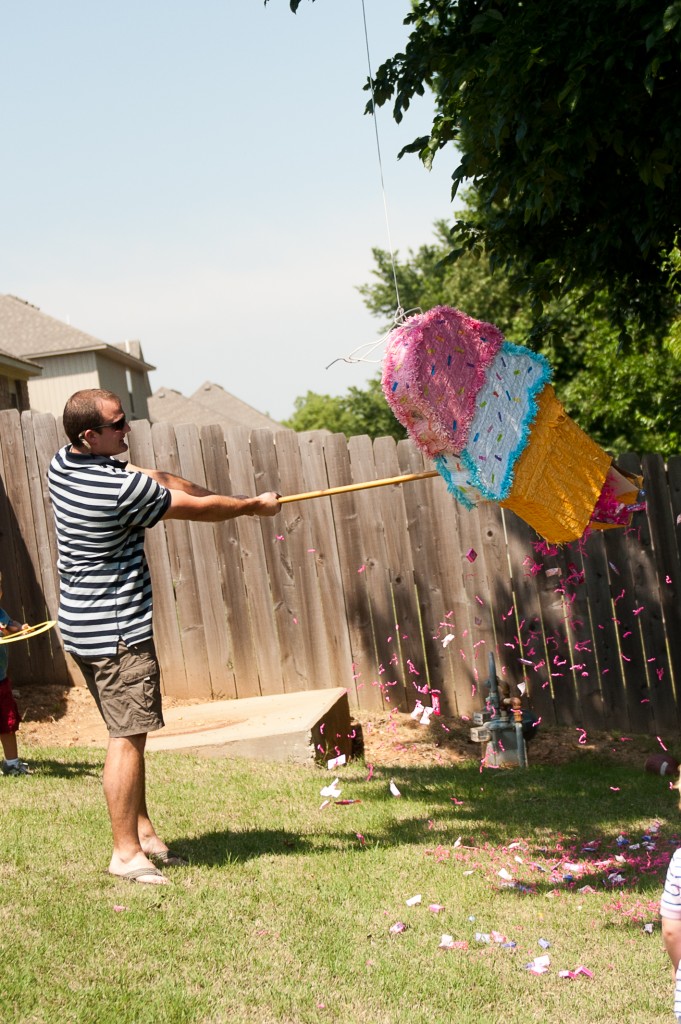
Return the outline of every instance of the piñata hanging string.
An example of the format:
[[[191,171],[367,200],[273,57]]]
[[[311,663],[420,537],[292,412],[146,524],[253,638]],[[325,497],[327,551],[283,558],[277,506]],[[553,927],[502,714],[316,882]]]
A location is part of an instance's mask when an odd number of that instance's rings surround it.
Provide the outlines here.
[[[337,357],[325,368],[328,369],[337,362],[341,361],[351,364],[363,362],[367,363],[380,364],[382,359],[370,359],[371,354],[383,346],[391,331],[402,323],[407,315],[421,311],[420,309],[404,310],[401,305],[394,248],[393,249],[389,217],[377,116],[366,14],[365,0],[361,0],[365,43],[368,69],[368,77],[371,101],[380,180],[392,273],[396,299],[396,306],[390,329],[378,340],[360,345],[345,357]]]

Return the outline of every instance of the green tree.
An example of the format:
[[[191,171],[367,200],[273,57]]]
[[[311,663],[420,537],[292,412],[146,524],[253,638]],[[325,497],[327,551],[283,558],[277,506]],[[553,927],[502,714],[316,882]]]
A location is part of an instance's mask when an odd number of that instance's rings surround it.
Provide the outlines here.
[[[373,315],[382,319],[387,330],[392,324],[396,305],[395,278],[402,305],[407,311],[415,309],[426,310],[441,304],[453,306],[464,310],[479,319],[495,323],[509,337],[519,341],[528,335],[531,325],[526,302],[518,293],[507,276],[500,272],[492,273],[488,262],[475,253],[468,253],[455,263],[448,263],[449,231],[445,220],[438,220],[434,226],[435,240],[431,243],[420,246],[416,251],[409,250],[405,260],[380,248],[372,249],[374,261],[373,282],[358,287],[367,308]]]
[[[530,4],[510,0],[415,0],[405,23],[411,30],[405,49],[384,62],[373,78],[375,104],[391,103],[398,123],[414,97],[432,89],[437,105],[430,133],[406,145],[401,152],[417,152],[427,166],[443,148],[455,160],[453,192],[470,185],[477,198],[473,208],[454,225],[449,259],[474,249],[515,277],[518,287],[527,289],[535,319],[552,299],[579,291],[579,302],[586,307],[600,294],[609,298],[610,319],[621,327],[639,322],[660,333],[675,314],[679,291],[670,288],[665,263],[681,225],[681,123],[677,106],[681,88],[681,0],[544,0]],[[301,0],[289,0],[294,13]]]
[[[406,431],[394,417],[386,401],[381,388],[380,375],[370,381],[365,389],[351,385],[346,395],[333,397],[308,391],[306,395],[295,400],[293,415],[283,425],[298,431],[325,429],[335,433],[344,433],[347,437],[366,434],[371,437],[392,436],[398,441],[406,436]]]

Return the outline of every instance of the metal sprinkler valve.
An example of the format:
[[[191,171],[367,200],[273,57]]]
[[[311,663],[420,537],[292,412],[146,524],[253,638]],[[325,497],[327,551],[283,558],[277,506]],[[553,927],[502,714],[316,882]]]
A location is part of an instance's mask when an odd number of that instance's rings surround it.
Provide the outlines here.
[[[482,743],[482,757],[483,763],[493,767],[508,766],[528,767],[525,740],[523,736],[523,714],[520,699],[501,695],[497,678],[494,654],[489,652],[489,677],[484,685],[490,691],[486,697],[484,710],[473,714],[474,724],[470,732],[471,741]]]

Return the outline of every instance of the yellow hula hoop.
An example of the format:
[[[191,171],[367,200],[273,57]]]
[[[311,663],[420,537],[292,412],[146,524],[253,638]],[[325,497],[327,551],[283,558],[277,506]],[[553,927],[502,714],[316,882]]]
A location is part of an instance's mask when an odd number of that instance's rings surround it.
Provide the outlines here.
[[[0,644],[5,644],[31,638],[50,629],[56,624],[56,620],[47,620],[47,621],[28,627],[22,631],[4,636],[0,636]]]

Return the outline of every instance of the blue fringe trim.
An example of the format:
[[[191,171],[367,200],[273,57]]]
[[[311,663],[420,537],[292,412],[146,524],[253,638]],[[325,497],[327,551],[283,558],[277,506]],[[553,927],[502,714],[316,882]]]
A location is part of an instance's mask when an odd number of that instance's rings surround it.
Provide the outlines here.
[[[512,487],[515,465],[519,456],[527,446],[530,430],[538,411],[537,395],[551,379],[552,371],[548,361],[542,354],[531,352],[527,347],[504,341],[499,352],[522,356],[529,352],[539,365],[539,372],[528,389],[528,412],[522,424],[518,442],[509,455],[506,471],[498,493],[491,492],[480,480],[478,468],[467,449],[463,450],[459,457],[471,475],[471,482],[486,499],[493,501],[503,501],[509,496]]]
[[[445,481],[449,493],[465,508],[469,511],[473,510],[476,506],[453,481],[452,476],[447,466],[443,456],[439,455],[434,458],[434,463],[435,467]]]

